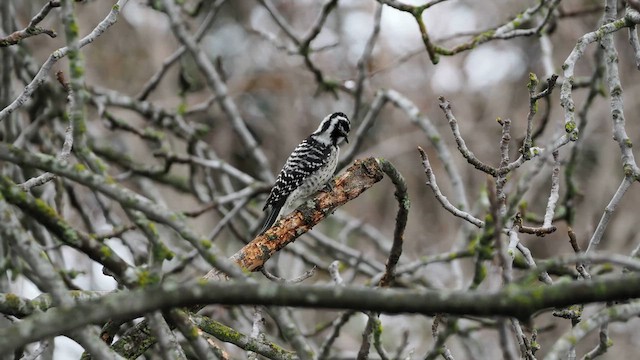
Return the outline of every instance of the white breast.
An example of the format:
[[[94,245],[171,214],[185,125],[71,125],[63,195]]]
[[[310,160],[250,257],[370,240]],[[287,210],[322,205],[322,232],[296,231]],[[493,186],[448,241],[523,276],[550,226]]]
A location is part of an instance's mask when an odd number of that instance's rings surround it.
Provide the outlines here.
[[[288,198],[279,215],[285,215],[292,211],[324,187],[333,176],[336,168],[339,156],[339,148],[333,147],[329,155],[327,163],[323,167],[313,174],[312,174],[295,190],[291,194]]]

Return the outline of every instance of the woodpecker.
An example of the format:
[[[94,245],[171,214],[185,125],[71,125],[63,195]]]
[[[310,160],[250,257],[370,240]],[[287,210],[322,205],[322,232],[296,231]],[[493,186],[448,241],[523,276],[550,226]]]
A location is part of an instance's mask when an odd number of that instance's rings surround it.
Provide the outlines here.
[[[332,177],[337,165],[339,154],[339,146],[343,140],[348,142],[347,136],[350,130],[350,121],[343,112],[335,112],[325,117],[315,132],[302,141],[292,152],[279,174],[262,211],[268,211],[268,216],[259,234],[261,234],[271,227],[276,220],[281,216],[289,213],[325,186]]]

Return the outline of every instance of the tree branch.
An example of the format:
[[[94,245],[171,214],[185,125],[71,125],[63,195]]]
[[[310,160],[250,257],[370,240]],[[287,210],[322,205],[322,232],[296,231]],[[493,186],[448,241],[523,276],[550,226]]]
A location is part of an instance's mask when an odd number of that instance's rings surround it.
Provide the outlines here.
[[[350,287],[294,285],[271,283],[263,284],[232,282],[199,282],[183,284],[165,283],[158,287],[108,294],[101,298],[78,302],[74,307],[53,308],[44,313],[38,313],[29,318],[6,328],[0,329],[0,353],[8,353],[16,348],[40,339],[69,331],[85,325],[102,323],[108,320],[132,319],[146,313],[160,309],[201,304],[290,306],[308,308],[349,309],[390,313],[416,313],[428,315],[439,313],[458,315],[497,316],[509,316],[525,320],[535,313],[544,309],[582,303],[623,300],[640,297],[640,274],[623,275],[533,288],[526,285],[521,286],[512,285],[500,291],[489,292],[485,291],[405,290],[358,287]]]
[[[358,196],[383,178],[383,172],[375,158],[369,158],[364,160],[358,160],[342,175],[332,180],[330,187],[332,191],[324,191],[314,198],[313,202],[308,202],[302,205],[292,213],[285,217],[265,232],[246,245],[229,259],[247,271],[258,271],[271,256],[309,230],[340,206]],[[218,275],[218,271],[214,269],[204,277],[208,279]]]

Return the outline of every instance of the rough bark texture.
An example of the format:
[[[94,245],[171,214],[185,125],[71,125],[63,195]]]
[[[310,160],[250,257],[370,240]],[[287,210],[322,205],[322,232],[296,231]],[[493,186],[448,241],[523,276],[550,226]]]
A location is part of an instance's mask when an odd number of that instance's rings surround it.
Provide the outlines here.
[[[272,255],[308,231],[334,211],[338,207],[355,198],[382,179],[384,175],[376,159],[368,158],[364,160],[358,160],[341,175],[331,181],[330,186],[322,191],[312,200],[302,205],[295,211],[274,224],[275,225],[246,245],[229,259],[246,270],[251,271],[259,270]],[[218,276],[218,272],[214,269],[204,277],[208,279]]]

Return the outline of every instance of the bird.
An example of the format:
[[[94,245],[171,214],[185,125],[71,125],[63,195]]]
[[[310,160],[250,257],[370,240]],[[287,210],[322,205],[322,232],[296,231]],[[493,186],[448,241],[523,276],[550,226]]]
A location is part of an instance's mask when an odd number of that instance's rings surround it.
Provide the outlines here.
[[[269,212],[260,233],[262,234],[273,225],[280,216],[289,213],[326,185],[333,176],[338,162],[340,144],[344,141],[348,143],[348,136],[350,129],[350,122],[347,116],[341,112],[334,112],[323,119],[318,128],[298,145],[287,159],[276,180],[262,211]]]

